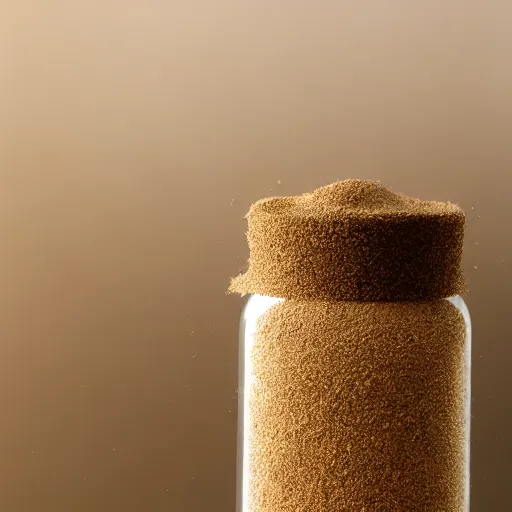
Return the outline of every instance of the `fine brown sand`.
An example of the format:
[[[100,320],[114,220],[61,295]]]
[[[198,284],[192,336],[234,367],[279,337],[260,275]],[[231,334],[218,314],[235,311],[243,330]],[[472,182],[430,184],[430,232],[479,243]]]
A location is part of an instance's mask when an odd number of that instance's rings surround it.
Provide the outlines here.
[[[259,320],[251,355],[255,380],[249,391],[251,422],[245,435],[249,435],[249,512],[463,512],[465,447],[465,325],[461,314],[450,302],[441,300],[414,303],[301,302],[285,301],[269,309]]]
[[[231,292],[254,293],[287,299],[270,309],[259,319],[251,351],[253,382],[244,392],[249,393],[248,461],[249,512],[464,512],[466,445],[466,395],[465,322],[457,308],[443,299],[466,290],[460,269],[465,217],[461,209],[450,203],[423,201],[396,194],[374,182],[348,179],[301,196],[265,199],[254,204],[248,213],[249,270],[231,282]]]
[[[248,240],[250,251],[248,272],[234,279],[229,290],[238,293],[251,293],[298,300],[327,300],[390,301],[433,300],[460,294],[466,290],[460,270],[465,218],[463,211],[454,204],[414,199],[392,192],[376,182],[359,180],[344,180],[300,196],[264,199],[255,203],[248,213]]]

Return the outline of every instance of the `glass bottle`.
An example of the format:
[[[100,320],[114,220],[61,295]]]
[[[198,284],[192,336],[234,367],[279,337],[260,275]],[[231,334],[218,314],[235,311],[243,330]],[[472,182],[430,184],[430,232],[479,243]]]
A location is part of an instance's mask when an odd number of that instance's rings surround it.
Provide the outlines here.
[[[251,295],[242,315],[240,343],[238,512],[439,512],[467,512],[469,508],[470,356],[471,329],[468,311],[460,296],[466,289],[461,267],[465,214],[456,204],[420,200],[392,192],[375,181],[344,180],[300,196],[263,199],[253,204],[247,216],[250,257],[247,271],[231,281],[230,292]]]
[[[258,321],[274,306],[286,301],[282,299],[254,294],[250,296],[242,312],[240,326],[239,365],[238,440],[237,481],[237,512],[260,512],[256,507],[250,508],[250,491],[252,475],[250,465],[250,441],[251,423],[255,420],[251,417],[250,398],[254,379],[259,377],[253,373],[252,356],[252,350]],[[448,301],[460,312],[465,326],[464,345],[460,355],[462,359],[460,363],[463,373],[464,384],[463,389],[464,394],[462,407],[459,412],[463,423],[464,438],[463,443],[460,447],[460,455],[463,460],[463,478],[459,482],[459,507],[452,509],[462,512],[469,512],[470,427],[471,381],[471,324],[469,312],[463,299],[459,296],[443,299]],[[358,510],[382,510],[379,508],[366,508],[362,507]],[[431,417],[432,424],[436,422],[436,417]],[[343,324],[338,327],[343,333]],[[420,497],[417,502],[422,502]]]

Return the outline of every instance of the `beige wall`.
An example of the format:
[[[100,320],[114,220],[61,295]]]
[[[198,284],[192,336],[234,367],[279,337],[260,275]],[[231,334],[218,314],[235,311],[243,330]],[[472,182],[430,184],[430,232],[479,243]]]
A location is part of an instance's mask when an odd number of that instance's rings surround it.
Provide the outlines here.
[[[474,512],[502,512],[512,508],[512,450],[510,287],[512,279],[511,201],[512,169],[512,57],[511,4],[506,2],[400,1],[369,2],[105,0],[80,1],[4,1],[0,8],[0,504],[1,512],[233,511],[235,478],[237,326],[241,300],[223,295],[230,276],[236,274],[246,258],[243,217],[251,202],[265,195],[299,193],[344,177],[376,178],[407,194],[458,202],[469,212],[465,264],[472,291],[467,297],[474,321],[474,402],[472,487]]]

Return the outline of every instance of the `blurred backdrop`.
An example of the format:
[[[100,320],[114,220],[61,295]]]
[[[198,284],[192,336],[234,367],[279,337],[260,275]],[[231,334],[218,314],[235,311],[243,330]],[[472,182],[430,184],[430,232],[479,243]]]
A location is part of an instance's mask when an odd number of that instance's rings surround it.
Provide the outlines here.
[[[120,0],[58,1],[23,0],[1,3],[0,18],[0,506],[2,512],[204,512],[234,512],[237,386],[237,333],[242,299],[224,294],[230,277],[237,274],[247,259],[244,215],[253,201],[269,195],[297,194],[348,177],[379,179],[398,191],[425,199],[451,200],[464,207],[468,215],[465,267],[471,289],[466,298],[474,321],[472,459],[472,512],[502,512],[512,508],[512,448],[510,286],[512,280],[511,189],[512,183],[512,59],[511,4],[506,2],[419,1],[341,2],[194,0],[177,2]]]

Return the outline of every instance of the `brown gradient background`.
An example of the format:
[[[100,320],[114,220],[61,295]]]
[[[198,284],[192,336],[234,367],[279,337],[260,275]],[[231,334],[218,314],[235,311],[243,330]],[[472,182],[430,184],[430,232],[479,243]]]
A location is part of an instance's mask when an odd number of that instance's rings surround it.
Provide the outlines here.
[[[461,203],[468,213],[465,267],[472,291],[466,298],[474,320],[472,512],[500,512],[512,509],[510,284],[512,279],[511,202],[512,165],[512,8],[510,2],[398,1],[373,2],[93,0],[87,1],[4,1],[0,8],[0,504],[1,512],[226,512],[234,510],[238,315],[243,301],[224,295],[230,277],[239,271],[247,257],[243,217],[252,201],[268,195],[299,193],[347,177],[376,178],[406,194]]]

